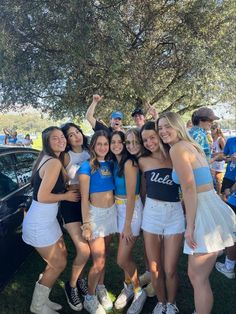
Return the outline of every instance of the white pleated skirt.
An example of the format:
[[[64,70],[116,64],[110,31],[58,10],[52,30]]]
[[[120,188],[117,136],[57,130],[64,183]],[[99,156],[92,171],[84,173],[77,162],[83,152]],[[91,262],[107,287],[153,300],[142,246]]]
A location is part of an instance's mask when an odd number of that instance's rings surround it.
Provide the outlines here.
[[[188,254],[201,253],[207,253],[216,252],[224,249],[233,245],[235,241],[236,229],[236,219],[235,214],[231,208],[218,196],[214,190],[198,193],[197,202],[197,207],[195,220],[194,239],[197,245],[196,249],[190,249],[185,240],[184,247],[184,253]]]
[[[111,234],[116,233],[117,233],[117,211],[116,206],[114,203],[111,207],[107,208],[104,208],[96,207],[90,204],[90,215],[92,226],[92,239],[94,239],[100,237],[105,237]]]

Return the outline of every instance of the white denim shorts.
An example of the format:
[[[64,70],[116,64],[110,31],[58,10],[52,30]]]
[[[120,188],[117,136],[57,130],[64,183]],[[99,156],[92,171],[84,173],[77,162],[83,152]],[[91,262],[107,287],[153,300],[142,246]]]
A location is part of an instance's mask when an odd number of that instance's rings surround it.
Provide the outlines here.
[[[132,219],[131,224],[131,229],[134,236],[138,236],[140,232],[143,210],[143,205],[141,200],[139,196],[137,196],[135,201],[135,205]],[[125,225],[126,213],[126,209],[127,199],[123,199],[119,198],[116,197],[116,202],[118,217],[118,232],[122,234]]]
[[[105,237],[111,234],[116,233],[117,233],[117,211],[116,206],[114,203],[112,206],[108,208],[104,208],[96,207],[90,204],[90,214],[92,226],[92,239],[94,239],[100,237]]]
[[[180,202],[171,202],[161,201],[153,199],[147,197],[145,203],[143,214],[143,219],[141,228],[145,231],[149,233],[166,236],[171,235],[180,234],[185,231],[185,220],[182,206]]]
[[[33,200],[31,205],[25,217],[23,222],[22,233],[22,237],[24,242],[32,246],[37,248],[46,247],[55,244],[59,240],[62,235],[62,231],[59,224],[57,219],[58,207],[58,203],[53,203],[49,204],[43,203]]]
[[[194,250],[189,247],[185,240],[184,247],[184,253],[189,254],[200,253],[207,253],[216,252],[224,249],[233,245],[236,240],[235,236],[236,234],[236,218],[235,214],[231,208],[216,194],[215,190],[209,190],[211,191],[202,192],[197,194],[197,207],[195,220],[194,239],[197,245],[197,246]]]

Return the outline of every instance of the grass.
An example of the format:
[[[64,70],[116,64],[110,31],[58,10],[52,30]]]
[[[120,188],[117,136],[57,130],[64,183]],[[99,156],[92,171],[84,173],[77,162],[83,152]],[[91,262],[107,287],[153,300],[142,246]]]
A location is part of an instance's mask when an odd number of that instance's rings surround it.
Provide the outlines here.
[[[34,286],[39,274],[44,268],[45,264],[36,252],[29,257],[3,291],[0,296],[0,314],[28,314]],[[211,282],[215,300],[212,314],[232,314],[236,313],[236,301],[235,296],[236,289],[235,280],[230,280],[220,274],[214,269],[211,275]],[[187,264],[187,259],[185,255],[182,255],[179,264],[179,270],[180,284],[177,296],[177,303],[181,314],[191,314],[194,308],[193,303],[193,293],[191,285],[186,274]],[[106,285],[113,301],[119,293],[122,287],[123,276],[122,272],[116,264],[115,260],[116,256],[117,241],[115,238],[111,245],[106,270]],[[64,314],[75,313],[67,304],[63,289],[64,281],[68,280],[74,255],[74,249],[69,237],[65,235],[68,251],[68,263],[67,268],[53,288],[51,295],[51,299],[63,305],[63,309],[59,312]],[[144,267],[142,250],[142,240],[138,239],[134,254],[139,270],[140,275],[144,271]],[[156,303],[156,297],[148,298],[143,309],[142,313],[147,314],[151,313]],[[119,311],[121,313],[126,313],[126,308],[123,312]],[[87,313],[86,311],[82,311],[81,314]],[[118,313],[114,309],[113,313]]]

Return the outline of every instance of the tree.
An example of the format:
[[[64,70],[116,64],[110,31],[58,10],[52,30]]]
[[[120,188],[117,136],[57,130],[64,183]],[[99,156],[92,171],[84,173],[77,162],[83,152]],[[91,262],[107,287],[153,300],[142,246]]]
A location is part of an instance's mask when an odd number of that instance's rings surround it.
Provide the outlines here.
[[[107,117],[113,108],[129,113],[138,101],[145,109],[148,103],[154,104],[160,111],[173,110],[183,113],[203,105],[209,105],[225,102],[235,106],[234,47],[235,31],[233,27],[234,9],[234,1],[177,0],[155,1],[128,0],[124,1],[112,0],[77,1],[73,0],[63,1],[37,0],[33,1],[21,0],[7,0],[0,4],[0,25],[1,73],[0,77],[1,91],[1,108],[8,108],[16,103],[21,104],[30,104],[49,112],[56,117],[83,115],[93,93],[104,94],[104,106],[99,110]]]

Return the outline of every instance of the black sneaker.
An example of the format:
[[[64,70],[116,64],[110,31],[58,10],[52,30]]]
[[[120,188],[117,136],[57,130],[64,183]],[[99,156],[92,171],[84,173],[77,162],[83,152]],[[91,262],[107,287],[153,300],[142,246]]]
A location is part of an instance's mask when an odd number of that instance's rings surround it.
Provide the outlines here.
[[[77,282],[77,288],[79,292],[83,297],[88,294],[87,280],[85,279],[78,279]]]
[[[75,311],[81,311],[83,307],[81,300],[80,300],[78,291],[77,287],[73,288],[74,287],[71,287],[69,282],[66,282],[65,287],[65,292],[67,300],[68,303],[72,310],[73,309]]]

